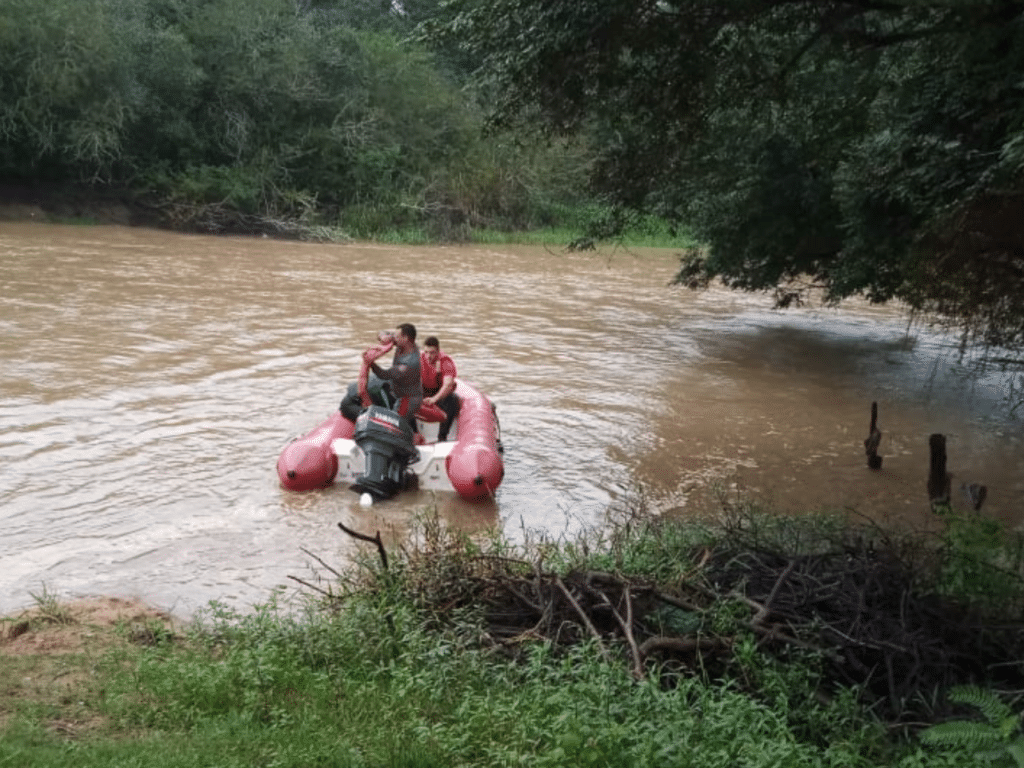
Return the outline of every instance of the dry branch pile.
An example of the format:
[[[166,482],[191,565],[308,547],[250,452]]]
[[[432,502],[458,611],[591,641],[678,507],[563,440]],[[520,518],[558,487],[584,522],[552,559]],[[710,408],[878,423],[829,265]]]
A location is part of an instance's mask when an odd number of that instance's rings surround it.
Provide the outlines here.
[[[847,543],[810,555],[788,555],[733,538],[726,538],[690,552],[687,577],[666,585],[626,574],[591,570],[560,574],[544,569],[543,563],[449,549],[418,553],[403,577],[412,597],[440,623],[451,623],[466,608],[483,613],[482,641],[505,654],[517,656],[529,641],[547,641],[559,647],[592,640],[606,658],[627,658],[635,677],[644,676],[653,661],[672,673],[722,674],[729,670],[734,644],[750,637],[767,653],[784,657],[794,649],[819,655],[827,682],[859,686],[893,721],[919,716],[914,701],[923,701],[936,690],[967,681],[993,680],[1024,688],[1024,619],[996,621],[916,588],[913,567],[892,551],[863,542]]]
[[[867,691],[885,699],[890,715],[899,717],[915,694],[925,694],[954,684],[1013,675],[1017,686],[1024,681],[1024,668],[1005,664],[1019,660],[1024,649],[1024,621],[997,622],[937,596],[917,593],[913,570],[893,553],[864,547],[802,557],[784,557],[768,552],[722,553],[713,558],[706,570],[706,578],[717,587],[713,592],[704,591],[705,597],[718,598],[738,594],[752,609],[754,627],[780,629],[823,651],[831,678],[847,685],[864,685]]]

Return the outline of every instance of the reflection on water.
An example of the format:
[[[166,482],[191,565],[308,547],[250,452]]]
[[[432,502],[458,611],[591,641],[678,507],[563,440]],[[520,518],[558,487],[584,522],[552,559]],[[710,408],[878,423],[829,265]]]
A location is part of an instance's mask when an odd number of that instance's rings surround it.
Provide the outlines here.
[[[641,482],[658,502],[683,514],[700,514],[711,486],[742,489],[794,512],[822,506],[853,507],[871,516],[926,524],[927,434],[946,433],[953,479],[989,485],[988,512],[1017,525],[1022,518],[1024,465],[1021,424],[1005,418],[1009,377],[959,375],[955,345],[939,336],[907,328],[895,311],[870,307],[773,312],[767,299],[717,291],[695,294],[667,286],[677,264],[671,252],[565,254],[542,248],[410,247],[284,243],[262,239],[197,237],[142,230],[4,224],[0,230],[0,460],[3,464],[0,487],[0,612],[26,605],[42,585],[61,594],[134,594],[186,615],[212,598],[245,607],[311,567],[309,552],[340,565],[356,546],[338,531],[337,522],[401,543],[418,508],[435,503],[446,522],[470,532],[500,526],[514,539],[530,528],[556,533],[600,523],[607,505]],[[440,338],[464,377],[479,384],[497,402],[506,450],[506,478],[495,500],[481,505],[424,493],[406,495],[365,511],[344,487],[294,495],[278,488],[273,464],[284,443],[323,420],[357,372],[359,353],[379,329],[407,321]],[[878,474],[866,470],[862,447],[872,399],[879,402],[885,466]]]

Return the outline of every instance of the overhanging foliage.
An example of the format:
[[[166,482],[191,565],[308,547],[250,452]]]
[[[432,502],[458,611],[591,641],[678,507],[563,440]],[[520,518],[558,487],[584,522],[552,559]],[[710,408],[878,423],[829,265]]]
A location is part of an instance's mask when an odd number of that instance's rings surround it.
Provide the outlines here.
[[[833,300],[861,293],[873,301],[904,300],[916,308],[941,310],[991,343],[1024,344],[1024,311],[1016,300],[1024,286],[1024,243],[1015,222],[1020,220],[1024,150],[1024,2],[1017,0],[594,0],[454,0],[445,6],[449,15],[421,26],[422,39],[461,47],[481,64],[477,75],[491,100],[491,125],[541,124],[555,134],[587,132],[601,153],[592,180],[623,215],[608,222],[607,235],[632,212],[652,212],[691,228],[706,247],[686,258],[679,280],[696,284],[714,278],[746,290],[778,289],[791,299],[791,280],[809,278]]]

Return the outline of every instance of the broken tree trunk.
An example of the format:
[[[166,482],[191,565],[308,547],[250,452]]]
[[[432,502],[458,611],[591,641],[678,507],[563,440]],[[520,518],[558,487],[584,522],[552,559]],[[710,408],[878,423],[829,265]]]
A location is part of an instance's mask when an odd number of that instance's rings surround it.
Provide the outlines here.
[[[877,454],[877,450],[881,441],[882,433],[878,430],[877,425],[878,407],[876,402],[872,402],[871,407],[871,416],[869,430],[869,436],[865,439],[864,444],[868,467],[872,469],[880,469],[882,465],[882,457]]]
[[[930,457],[930,468],[927,486],[930,501],[933,505],[949,503],[951,479],[946,470],[947,457],[946,452],[946,440],[943,434],[932,434],[929,439]]]

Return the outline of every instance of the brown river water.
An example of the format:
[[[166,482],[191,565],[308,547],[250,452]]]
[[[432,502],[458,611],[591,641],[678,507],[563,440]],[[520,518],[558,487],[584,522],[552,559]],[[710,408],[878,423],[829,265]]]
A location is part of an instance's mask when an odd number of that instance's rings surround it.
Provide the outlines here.
[[[714,289],[697,294],[669,285],[677,260],[669,249],[568,254],[544,247],[338,245],[197,236],[129,228],[0,223],[0,613],[22,608],[43,592],[65,598],[100,594],[139,598],[185,616],[215,599],[244,611],[283,584],[293,595],[319,569],[308,553],[342,566],[355,548],[337,522],[400,542],[417,511],[434,502],[444,522],[471,533],[499,526],[514,541],[537,531],[555,537],[602,525],[610,508],[643,497],[652,510],[679,515],[705,515],[715,494],[761,499],[787,514],[829,507],[924,529],[932,524],[925,490],[930,432],[946,434],[952,483],[981,482],[990,489],[984,512],[1017,527],[1024,519],[1024,426],[1008,412],[1021,382],[1006,374],[967,375],[954,339],[909,325],[897,310],[863,305],[774,311],[769,298]],[[498,405],[506,463],[506,478],[494,500],[476,505],[419,491],[363,510],[347,487],[297,495],[279,488],[274,462],[286,442],[316,425],[335,408],[377,330],[415,322],[422,336],[437,335],[465,378],[479,385]],[[884,469],[868,471],[863,450],[872,399],[879,402]]]

